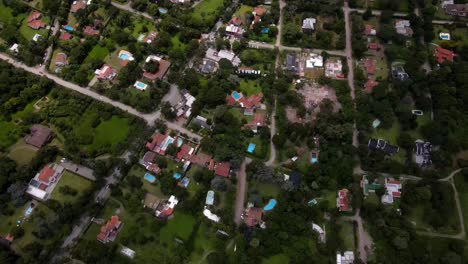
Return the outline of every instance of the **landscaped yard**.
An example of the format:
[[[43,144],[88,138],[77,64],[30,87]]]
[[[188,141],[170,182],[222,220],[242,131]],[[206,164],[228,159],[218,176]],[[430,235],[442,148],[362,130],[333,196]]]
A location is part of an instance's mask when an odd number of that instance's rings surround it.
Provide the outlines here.
[[[0,119],[0,148],[6,148],[15,143],[19,137],[19,132],[16,127],[14,123],[10,122],[4,121]]]
[[[9,152],[8,156],[15,161],[18,165],[22,166],[23,165],[28,165],[31,160],[36,156],[37,152],[37,148],[25,143],[23,139],[19,139],[18,142],[11,146]]]
[[[249,96],[260,93],[262,90],[258,80],[249,80],[241,79],[240,84],[240,90],[244,95]]]
[[[468,230],[468,181],[468,177],[465,177],[463,174],[459,173],[455,176],[454,177],[455,183],[459,197],[460,203],[463,213],[465,230]],[[467,180],[464,179],[467,178]]]
[[[398,121],[394,122],[391,128],[387,129],[380,128],[374,129],[373,134],[372,132],[372,137],[378,139],[383,139],[387,141],[391,144],[395,145],[397,144],[397,140],[400,134],[400,125]]]
[[[181,239],[186,242],[191,234],[196,221],[194,217],[192,216],[176,210],[174,214],[172,219],[168,221],[166,225],[161,229],[160,238],[161,241],[167,243],[173,243],[175,238]]]
[[[109,53],[108,49],[99,45],[95,45],[84,61],[84,63],[88,63],[94,60],[104,60]]]
[[[51,195],[51,199],[56,200],[63,204],[66,203],[71,203],[81,195],[84,191],[88,189],[92,186],[92,182],[80,176],[66,170],[61,177],[54,190]],[[67,186],[77,191],[77,193],[75,196],[63,194],[59,189],[65,186]]]
[[[26,24],[28,24],[27,19],[24,19],[20,28],[20,33],[29,41],[31,41],[35,34],[39,34],[44,38],[46,38],[48,33],[48,31],[47,29],[43,29],[37,30],[31,28]],[[41,19],[41,20],[49,25],[50,23],[50,19],[47,17],[42,16]]]
[[[241,5],[241,6],[234,14],[234,16],[238,17],[243,19],[243,16],[246,14],[251,14],[253,10],[253,7],[246,5]]]
[[[201,1],[198,5],[197,4],[193,10],[192,15],[193,18],[204,21],[214,21],[216,18],[217,12],[216,12],[218,8],[223,6],[223,0],[201,0]]]
[[[339,234],[341,238],[344,242],[345,249],[353,251],[355,247],[354,238],[354,231],[353,224],[352,222],[342,221],[340,224],[341,229]]]

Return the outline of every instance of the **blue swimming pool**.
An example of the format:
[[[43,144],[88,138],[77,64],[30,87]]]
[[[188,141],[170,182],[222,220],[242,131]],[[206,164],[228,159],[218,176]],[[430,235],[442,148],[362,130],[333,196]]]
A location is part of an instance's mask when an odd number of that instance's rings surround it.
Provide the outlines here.
[[[120,54],[119,53],[119,58],[125,60],[129,60],[130,58],[131,57],[127,54],[124,53]]]
[[[166,150],[168,146],[174,142],[174,139],[172,138],[168,138],[164,143],[164,144],[161,148],[162,150]]]
[[[165,14],[169,11],[165,8],[159,8],[159,12],[162,14]]]
[[[181,178],[183,176],[179,173],[174,173],[173,176],[173,178],[177,180]]]
[[[232,91],[232,96],[235,100],[239,100],[241,98],[241,94],[235,91],[233,93]]]
[[[177,147],[181,147],[183,143],[183,139],[179,138],[177,138]]]
[[[255,149],[256,145],[252,143],[251,142],[248,146],[247,151],[249,153],[253,153]]]
[[[265,205],[264,210],[267,211],[271,210],[276,206],[277,202],[275,199],[270,199],[267,205]]]
[[[269,28],[263,28],[261,31],[262,34],[265,34],[269,33]]]
[[[64,29],[68,31],[72,31],[75,29],[73,27],[69,25],[65,25],[64,28]]]
[[[144,178],[145,180],[151,183],[154,183],[156,181],[156,177],[151,174],[147,173],[145,173]]]

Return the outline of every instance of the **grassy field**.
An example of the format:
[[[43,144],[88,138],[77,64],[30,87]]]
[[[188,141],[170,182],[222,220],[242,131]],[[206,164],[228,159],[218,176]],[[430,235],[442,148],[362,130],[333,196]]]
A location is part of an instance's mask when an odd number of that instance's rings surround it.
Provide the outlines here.
[[[0,3],[0,21],[6,23],[8,22],[14,17],[12,13],[12,9],[11,8],[6,6],[1,2]]]
[[[285,254],[278,254],[262,260],[262,264],[288,264],[289,262],[289,257]]]
[[[156,29],[153,23],[150,21],[141,17],[138,17],[132,20],[133,27],[133,31],[131,33],[136,39],[142,31],[144,25],[148,30],[148,32],[155,31]]]
[[[94,60],[104,60],[109,53],[108,49],[99,45],[95,45],[84,61],[84,63],[88,63]]]
[[[280,194],[282,190],[281,189],[277,184],[267,183],[262,183],[256,182],[252,184],[252,188],[258,191],[262,197],[267,199],[272,198],[277,198]]]
[[[55,188],[51,195],[51,199],[57,200],[63,204],[66,203],[71,203],[82,194],[82,192],[90,188],[92,184],[92,182],[80,176],[66,170],[61,177]],[[60,192],[60,187],[68,186],[74,189],[78,192],[76,196],[65,195]]]
[[[340,235],[341,239],[343,239],[345,248],[347,250],[354,250],[355,246],[354,239],[354,233],[353,224],[350,222],[344,221],[339,223],[341,227],[339,235]]]
[[[8,156],[12,159],[19,165],[25,165],[29,164],[32,159],[36,156],[37,152],[37,148],[34,147],[25,143],[23,139],[20,139],[19,141],[12,146],[10,148]]]
[[[186,242],[191,234],[196,221],[194,217],[190,215],[177,211],[174,214],[172,219],[168,221],[168,223],[161,229],[160,238],[161,241],[169,244],[173,242],[175,238],[181,239]]]
[[[372,137],[379,139],[383,139],[387,141],[391,144],[397,144],[397,140],[400,134],[400,126],[399,122],[394,122],[391,128],[389,129],[384,129],[380,128],[374,129],[373,134],[372,132]]]
[[[193,18],[201,20],[206,21],[214,20],[216,16],[216,12],[218,8],[223,6],[223,0],[201,0],[201,2],[193,9],[192,16]]]
[[[262,90],[258,80],[247,80],[241,79],[240,84],[240,90],[244,95],[249,96],[262,92]]]
[[[95,131],[95,136],[93,146],[111,145],[113,147],[120,142],[126,139],[130,129],[129,124],[127,119],[115,116],[113,116],[110,120],[102,121]]]
[[[465,180],[463,175],[460,173],[454,177],[455,183],[459,197],[460,201],[460,203],[463,213],[465,230],[468,230],[468,181]]]
[[[206,224],[202,223],[197,230],[196,235],[194,240],[194,244],[195,250],[192,252],[190,257],[193,263],[203,263],[204,259],[202,258],[206,256],[216,248],[216,245],[219,240],[215,234],[215,230],[209,228]]]
[[[246,5],[241,5],[241,6],[234,14],[234,16],[241,18],[246,14],[251,14],[253,10],[253,7]]]
[[[0,119],[0,148],[6,148],[10,146],[16,142],[19,137],[19,132],[16,127],[14,123],[10,122],[4,121]]]

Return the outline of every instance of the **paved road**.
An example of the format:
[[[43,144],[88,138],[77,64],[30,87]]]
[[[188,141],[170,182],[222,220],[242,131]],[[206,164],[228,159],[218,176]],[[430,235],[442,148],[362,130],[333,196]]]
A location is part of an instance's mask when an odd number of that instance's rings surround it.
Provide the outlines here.
[[[273,142],[273,138],[276,133],[276,100],[275,98],[274,106],[272,112],[270,130],[270,157],[268,161],[266,162],[265,163],[266,166],[271,166],[275,163],[276,157],[276,150],[275,146]]]
[[[455,21],[449,20],[432,20],[432,23],[435,24],[443,25],[447,25],[455,23]],[[410,13],[402,12],[394,12],[393,15],[393,17],[397,17],[404,18],[408,16],[409,14]],[[366,10],[367,9],[351,8],[350,9],[351,12],[356,12],[360,14],[363,14]],[[372,15],[377,16],[381,16],[382,10],[372,10]],[[463,22],[458,22],[461,23],[465,23]]]
[[[245,195],[246,187],[247,183],[246,182],[247,175],[246,177],[246,167],[252,160],[249,158],[245,158],[245,160],[243,161],[239,170],[237,173],[237,184],[236,199],[235,208],[234,221],[237,226],[239,226],[241,222],[241,216],[244,210]]]
[[[64,80],[52,74],[46,72],[37,67],[30,67],[16,60],[4,53],[0,53],[0,59],[6,61],[15,67],[20,68],[31,73],[45,77],[64,87],[75,91],[99,101],[112,105],[128,113],[141,118],[145,120],[148,124],[148,125],[152,126],[157,119],[162,119],[160,111],[156,111],[152,113],[142,113],[133,108],[118,101],[113,100],[99,94],[89,89]],[[192,138],[199,140],[202,138],[198,135],[192,132],[180,125],[175,123],[166,121],[167,127],[171,129],[179,131],[179,132],[187,135]]]
[[[134,13],[135,14],[142,16],[151,20],[155,19],[150,15],[148,13],[142,12],[139,11],[134,9],[130,6],[130,2],[129,2],[125,4],[121,4],[111,1],[112,5],[122,10],[123,10]]]
[[[311,52],[315,53],[320,54],[325,51],[326,52],[331,55],[340,56],[346,56],[346,55],[345,51],[341,50],[333,50],[313,49],[305,49],[297,47],[291,47],[287,46],[279,45],[279,50],[282,51],[290,51],[299,52],[303,51],[307,52]],[[271,44],[253,41],[249,41],[248,43],[251,48],[269,49],[273,50],[278,46]]]

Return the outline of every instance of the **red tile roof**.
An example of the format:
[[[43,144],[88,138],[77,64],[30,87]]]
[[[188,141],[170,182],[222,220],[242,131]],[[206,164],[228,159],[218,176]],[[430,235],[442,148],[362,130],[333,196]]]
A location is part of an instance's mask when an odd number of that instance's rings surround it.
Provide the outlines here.
[[[159,69],[156,73],[152,73],[144,71],[143,76],[148,79],[153,80],[158,79],[162,79],[167,72],[171,64],[169,61],[162,59],[159,62]],[[150,61],[149,63],[151,63]]]
[[[151,142],[149,142],[146,144],[147,148],[153,151],[158,152],[159,148],[160,148],[162,143],[167,137],[168,136],[160,133],[156,133],[158,134],[154,135]]]
[[[193,152],[194,149],[189,145],[187,144],[183,144],[181,147],[180,151],[177,154],[177,159],[180,160],[184,159],[186,160],[190,160],[191,156],[192,156]]]
[[[49,183],[49,182],[54,175],[55,174],[55,170],[48,166],[46,166],[40,171],[39,175],[38,180],[45,183]]]
[[[85,35],[94,36],[94,35],[98,35],[100,34],[99,30],[97,30],[94,28],[90,26],[86,26],[83,31]]]
[[[373,25],[367,24],[365,26],[364,32],[366,35],[370,35],[374,29]]]
[[[255,226],[261,222],[262,220],[263,210],[262,208],[258,208],[252,207],[247,211],[245,212],[244,221],[245,222],[247,226],[251,227]]]
[[[97,78],[102,80],[109,79],[113,79],[113,77],[115,77],[116,72],[113,68],[106,64],[102,64],[104,65],[99,69],[101,73],[97,74]]]
[[[203,153],[199,152],[201,153],[196,154],[191,157],[191,162],[198,165],[210,167],[210,164],[214,164],[212,157],[210,155]]]
[[[28,22],[28,26],[31,28],[35,29],[39,29],[45,27],[46,25],[47,24],[40,20],[35,20]]]
[[[243,23],[241,18],[235,17],[233,17],[230,22],[230,23],[235,25],[238,26],[242,25],[242,23]]]
[[[339,211],[348,211],[350,210],[349,203],[348,195],[349,191],[348,189],[341,189],[343,190],[339,190],[338,195],[338,203]]]
[[[115,215],[111,217],[111,218],[105,225],[101,227],[100,234],[97,235],[97,239],[102,242],[106,243],[109,236],[111,236],[115,235],[118,228],[120,224],[119,217]]]
[[[59,39],[62,40],[69,40],[73,37],[72,36],[70,33],[66,32],[62,32],[60,35]]]
[[[230,170],[230,166],[231,166],[229,162],[220,162],[215,165],[215,174],[219,176],[225,177],[229,177]]]
[[[57,64],[58,63],[64,65],[68,64],[67,57],[68,56],[64,53],[58,53],[56,57],[55,63]]]
[[[236,104],[237,101],[230,95],[227,95],[226,98],[226,103],[228,106],[232,106]]]
[[[256,129],[259,127],[266,126],[266,114],[264,113],[255,113],[252,120],[248,123],[244,125],[244,127],[252,129]]]
[[[435,56],[437,60],[438,63],[442,63],[446,61],[454,62],[453,61],[455,56],[458,56],[453,51],[439,47],[437,47],[435,54]]]
[[[41,17],[41,13],[37,11],[34,11],[34,13],[33,11],[27,19],[27,22],[31,22],[40,18]]]
[[[237,101],[231,96],[233,95],[227,95],[226,98],[226,104],[230,106],[234,105],[238,103],[244,108],[251,108],[255,107],[258,108],[261,106],[261,102],[263,99],[263,93],[258,94],[247,97],[243,96],[238,100]]]
[[[369,49],[373,50],[377,50],[381,48],[380,44],[376,43],[369,43],[368,46]]]
[[[379,83],[373,80],[369,79],[364,85],[365,91],[368,93],[372,93],[374,87],[378,85]]]
[[[76,0],[78,1],[74,1],[71,6],[70,11],[73,13],[77,12],[78,10],[83,9],[85,8],[87,4],[86,1],[80,0]]]

